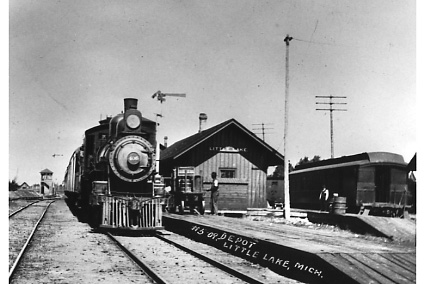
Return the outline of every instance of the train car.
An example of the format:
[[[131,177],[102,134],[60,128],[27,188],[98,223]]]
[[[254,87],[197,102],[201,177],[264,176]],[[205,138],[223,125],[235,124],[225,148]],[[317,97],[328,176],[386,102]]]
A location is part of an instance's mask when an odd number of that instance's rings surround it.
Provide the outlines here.
[[[156,158],[156,122],[144,118],[137,108],[137,99],[127,98],[124,102],[124,112],[113,117],[109,117],[103,120],[96,126],[85,131],[83,145],[74,152],[70,160],[65,176],[66,195],[74,198],[92,226],[107,229],[134,230],[146,231],[162,229],[162,215],[161,196],[155,195],[155,184],[154,179]]]
[[[80,197],[81,189],[81,161],[83,157],[83,152],[79,146],[72,154],[65,173],[63,185],[64,185],[64,192],[69,202],[76,205]]]
[[[346,201],[346,209],[348,213],[359,213],[366,212],[372,215],[387,216],[401,215],[403,211],[412,206],[412,195],[407,186],[407,165],[401,155],[384,152],[371,152],[348,156],[309,163],[297,166],[289,175],[290,179],[290,191],[291,207],[310,209],[320,209],[319,193],[324,185],[330,190],[330,196],[344,197]]]

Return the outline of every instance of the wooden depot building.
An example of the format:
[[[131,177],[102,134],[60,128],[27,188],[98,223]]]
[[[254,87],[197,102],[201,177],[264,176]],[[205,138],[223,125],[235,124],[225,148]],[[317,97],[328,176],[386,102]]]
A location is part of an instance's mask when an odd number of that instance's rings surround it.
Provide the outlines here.
[[[160,154],[160,174],[165,177],[175,176],[175,169],[182,167],[194,167],[194,180],[192,192],[202,192],[211,187],[211,173],[216,171],[219,184],[219,199],[218,203],[219,211],[241,211],[250,208],[267,208],[266,193],[266,180],[268,166],[284,165],[284,157],[274,149],[234,119],[230,119],[213,127],[203,130],[201,120],[199,132],[163,149]],[[209,209],[210,195],[208,191],[205,195],[206,207]]]

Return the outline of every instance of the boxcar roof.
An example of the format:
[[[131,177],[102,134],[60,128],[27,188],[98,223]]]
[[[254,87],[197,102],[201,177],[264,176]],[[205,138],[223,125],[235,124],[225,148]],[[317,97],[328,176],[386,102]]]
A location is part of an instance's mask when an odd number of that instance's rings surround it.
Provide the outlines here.
[[[393,165],[402,167],[406,167],[407,165],[402,156],[398,154],[386,152],[365,152],[359,154],[330,159],[309,163],[304,164],[296,166],[294,171],[289,174],[295,174],[312,171],[352,166],[365,165],[374,165],[378,164],[387,165]]]
[[[272,152],[279,159],[284,160],[283,156],[273,148],[263,141],[237,121],[232,118],[217,125],[188,137],[177,142],[165,149],[161,151],[160,160],[174,159],[180,156],[211,137],[225,128],[231,125],[235,125],[259,143],[265,148]]]

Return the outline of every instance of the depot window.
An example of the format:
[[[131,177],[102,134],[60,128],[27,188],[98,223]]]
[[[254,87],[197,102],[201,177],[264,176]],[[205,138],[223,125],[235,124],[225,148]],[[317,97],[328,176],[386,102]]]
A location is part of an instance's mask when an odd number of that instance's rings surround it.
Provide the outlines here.
[[[220,171],[220,177],[223,178],[236,178],[236,169],[232,168],[221,168],[219,169]]]

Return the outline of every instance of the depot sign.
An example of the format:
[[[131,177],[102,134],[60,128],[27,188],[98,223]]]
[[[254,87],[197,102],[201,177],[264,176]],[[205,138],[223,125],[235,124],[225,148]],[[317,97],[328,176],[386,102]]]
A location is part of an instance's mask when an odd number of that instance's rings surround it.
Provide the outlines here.
[[[237,153],[242,152],[247,152],[247,148],[237,148],[230,146],[223,147],[219,146],[210,146],[209,149],[210,151],[221,152],[235,152]]]
[[[304,282],[309,283],[353,283],[353,280],[322,259],[317,255],[280,245],[264,240],[260,240],[207,226],[193,223],[183,220],[166,217],[162,219],[165,229],[166,229],[190,238],[196,241],[204,243],[215,247],[221,250],[243,258],[268,268],[284,276]]]

